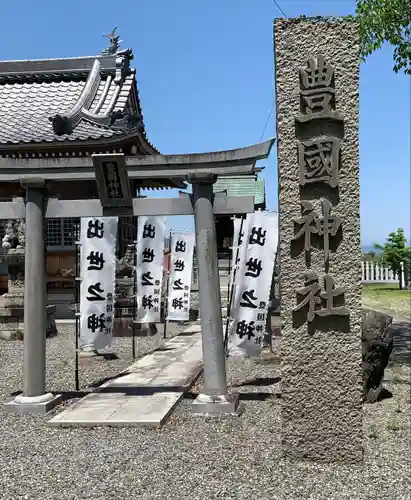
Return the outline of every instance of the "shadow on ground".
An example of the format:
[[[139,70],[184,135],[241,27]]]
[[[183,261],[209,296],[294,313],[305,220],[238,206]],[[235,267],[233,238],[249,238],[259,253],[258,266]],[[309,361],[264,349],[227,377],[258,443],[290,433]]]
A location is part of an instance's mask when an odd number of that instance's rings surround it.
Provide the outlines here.
[[[257,392],[249,392],[241,393],[235,392],[237,393],[240,401],[265,401],[271,399],[280,399],[281,395],[277,393]],[[195,400],[200,393],[190,391],[184,394],[184,399],[191,400]]]
[[[268,386],[277,383],[281,381],[281,377],[266,377],[264,378],[258,377],[251,380],[245,381],[241,383],[237,384],[233,384],[232,387],[237,387],[256,386]]]

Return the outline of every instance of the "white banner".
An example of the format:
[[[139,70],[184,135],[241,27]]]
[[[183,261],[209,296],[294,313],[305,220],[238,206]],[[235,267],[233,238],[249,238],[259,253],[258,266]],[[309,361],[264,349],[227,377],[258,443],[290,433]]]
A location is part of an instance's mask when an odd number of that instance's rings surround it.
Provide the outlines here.
[[[95,217],[93,218],[81,218],[80,239],[80,275],[81,279],[80,290],[80,348],[84,350],[98,350],[107,347],[111,342],[114,319],[115,285],[116,257],[115,258],[118,217]]]
[[[195,238],[194,233],[176,232],[171,235],[171,256],[168,295],[167,320],[174,321],[185,321],[189,319],[190,295],[192,276],[193,257]]]
[[[136,262],[136,274],[137,305],[136,322],[141,323],[159,323],[161,320],[161,297],[163,278],[164,250],[166,223],[166,218],[163,216],[138,216],[138,224],[136,252],[137,257]]]
[[[244,238],[240,252],[241,256],[235,279],[235,289],[231,312],[231,322],[229,332],[229,346],[235,354],[240,353],[250,356],[259,356],[261,351],[263,337],[266,329],[267,312],[278,240],[278,214],[259,211],[248,215],[248,222],[244,234],[249,234]]]

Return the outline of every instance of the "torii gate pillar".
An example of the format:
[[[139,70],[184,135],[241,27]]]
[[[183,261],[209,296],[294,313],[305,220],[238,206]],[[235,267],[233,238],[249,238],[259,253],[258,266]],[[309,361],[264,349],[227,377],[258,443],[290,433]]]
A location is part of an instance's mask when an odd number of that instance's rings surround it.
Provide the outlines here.
[[[26,227],[24,307],[24,366],[23,393],[17,396],[10,402],[5,404],[6,408],[24,413],[29,412],[41,413],[46,412],[61,402],[61,396],[45,392],[46,382],[45,378],[46,352],[46,298],[45,245],[44,216],[47,197],[47,189],[44,180],[34,180],[21,183],[25,188],[25,211]]]
[[[166,178],[187,179],[193,186],[193,200],[197,247],[200,259],[199,276],[204,366],[204,391],[193,404],[193,411],[208,414],[230,414],[238,412],[238,401],[233,395],[228,395],[224,349],[214,213],[242,213],[253,210],[254,202],[253,197],[213,197],[213,184],[217,176],[253,173],[256,161],[268,157],[275,139],[271,139],[263,143],[235,150],[201,154],[139,157],[126,157],[122,154],[95,155],[81,158],[44,158],[35,160],[0,158],[0,183],[21,181],[26,188],[25,204],[21,201],[0,203],[0,212],[3,218],[26,218],[24,356],[24,378],[23,393],[4,406],[10,410],[27,413],[46,412],[61,401],[61,397],[46,392],[45,376],[46,350],[46,320],[44,218],[79,217],[99,217],[109,209],[113,215],[186,215],[194,213],[189,199],[132,199],[130,191],[124,188],[120,199],[112,199],[109,194],[108,183],[113,181],[104,175],[104,164],[110,163],[111,168],[115,168],[122,187],[126,188],[128,178],[141,179]],[[47,182],[68,180],[78,181],[95,179],[103,188],[103,193],[99,190],[100,200],[68,200],[47,199]]]
[[[238,402],[238,395],[228,394],[221,308],[221,297],[218,268],[216,234],[213,206],[213,185],[218,176],[208,174],[188,175],[188,180],[192,185],[192,200],[194,213],[197,259],[202,264],[198,267],[199,291],[201,310],[202,346],[203,351],[204,379],[203,391],[192,404],[193,413],[214,414],[226,414],[237,413],[240,408]]]

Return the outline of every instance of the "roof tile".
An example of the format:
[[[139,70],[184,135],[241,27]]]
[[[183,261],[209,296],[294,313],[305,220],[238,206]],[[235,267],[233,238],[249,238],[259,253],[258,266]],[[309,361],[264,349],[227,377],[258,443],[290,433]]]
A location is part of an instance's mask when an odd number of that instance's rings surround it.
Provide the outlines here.
[[[227,196],[254,196],[255,200],[254,201],[256,205],[265,204],[265,184],[264,179],[257,179],[253,176],[223,176],[218,178],[216,182],[213,186],[213,189],[215,193],[227,190]]]
[[[0,83],[0,147],[12,144],[74,141],[92,139],[108,138],[127,133],[123,130],[114,130],[83,120],[76,126],[71,134],[55,135],[50,118],[57,114],[63,115],[71,110],[79,98],[86,84],[86,77],[74,75],[72,80],[61,80],[61,72],[54,81],[49,76],[42,81],[38,78],[34,80],[24,81],[23,76],[14,77],[14,83],[3,83],[7,80],[2,79]],[[131,90],[135,82],[135,76],[133,72],[124,78],[114,111],[124,110]],[[97,93],[90,107],[90,112],[94,109],[103,92],[108,75],[103,75],[101,79]],[[116,83],[112,80],[105,101],[98,114],[104,114],[115,91]]]

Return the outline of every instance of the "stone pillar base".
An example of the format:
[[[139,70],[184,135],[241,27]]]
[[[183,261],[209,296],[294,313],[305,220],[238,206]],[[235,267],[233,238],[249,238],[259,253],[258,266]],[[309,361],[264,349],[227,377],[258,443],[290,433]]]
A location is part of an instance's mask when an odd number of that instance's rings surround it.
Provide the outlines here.
[[[12,412],[21,413],[46,413],[58,405],[62,402],[62,395],[54,395],[50,393],[47,393],[40,396],[31,397],[20,395],[16,396],[13,400],[9,402],[4,405],[5,409]]]
[[[199,395],[192,404],[191,409],[193,414],[198,414],[210,416],[240,416],[244,410],[244,406],[239,401],[238,395],[230,394],[223,396],[211,396],[204,394],[199,394]]]

